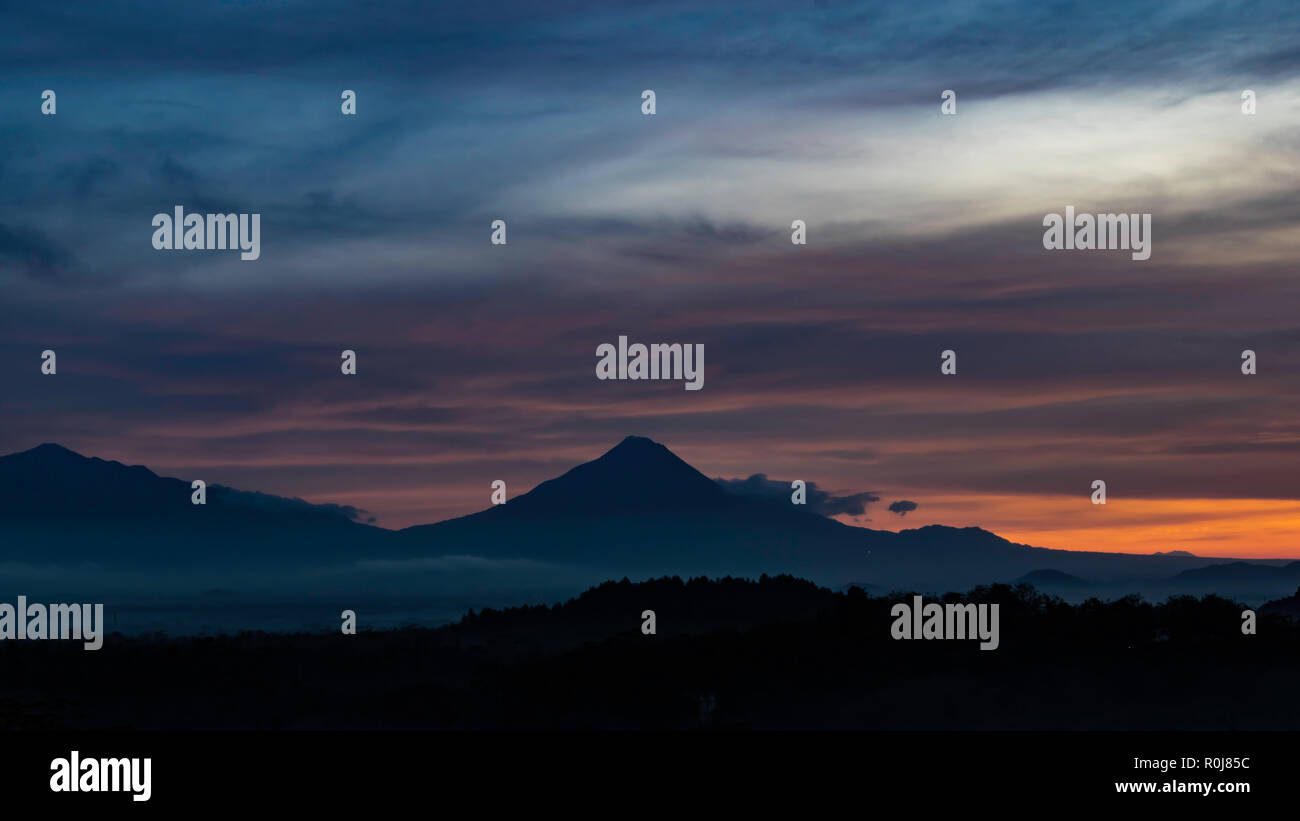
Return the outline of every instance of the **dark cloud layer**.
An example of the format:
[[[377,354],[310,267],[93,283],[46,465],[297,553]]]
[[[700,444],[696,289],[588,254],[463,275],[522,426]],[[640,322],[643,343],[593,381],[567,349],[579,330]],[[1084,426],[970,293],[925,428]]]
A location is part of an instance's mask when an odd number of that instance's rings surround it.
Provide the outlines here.
[[[839,495],[820,489],[814,481],[805,480],[805,509],[809,512],[828,517],[843,514],[854,516],[864,516],[868,504],[880,500],[876,493],[867,492]],[[758,473],[743,479],[715,479],[721,486],[734,494],[782,505],[790,505],[792,501],[792,483],[769,479],[765,474]]]
[[[888,510],[901,516],[905,516],[909,512],[917,509],[918,503],[908,500],[898,500],[889,505]]]

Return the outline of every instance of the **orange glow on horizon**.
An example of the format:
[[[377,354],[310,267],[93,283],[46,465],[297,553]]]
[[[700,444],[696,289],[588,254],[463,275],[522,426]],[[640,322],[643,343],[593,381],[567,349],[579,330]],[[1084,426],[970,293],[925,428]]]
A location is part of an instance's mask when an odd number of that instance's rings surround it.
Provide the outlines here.
[[[1074,496],[967,495],[930,497],[918,493],[909,497],[923,500],[917,510],[902,517],[874,508],[870,521],[836,517],[845,523],[895,531],[935,524],[957,527],[979,526],[1013,542],[1044,548],[1146,554],[1183,550],[1205,557],[1300,559],[1300,501],[1270,499],[1140,499],[1109,497],[1106,505],[1093,505],[1087,492]]]

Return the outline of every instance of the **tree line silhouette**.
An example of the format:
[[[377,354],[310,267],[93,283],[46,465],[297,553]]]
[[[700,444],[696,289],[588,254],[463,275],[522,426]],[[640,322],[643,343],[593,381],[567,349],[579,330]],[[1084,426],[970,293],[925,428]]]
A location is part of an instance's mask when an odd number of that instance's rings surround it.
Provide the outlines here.
[[[996,651],[982,652],[975,641],[896,641],[890,637],[891,607],[912,592],[871,595],[858,587],[836,592],[788,575],[757,580],[662,578],[643,582],[609,581],[561,604],[469,611],[459,623],[433,629],[414,627],[353,635],[244,633],[217,637],[107,636],[103,650],[91,653],[61,642],[0,642],[0,725],[9,730],[64,729],[487,729],[491,730],[904,729],[1300,729],[1293,684],[1300,679],[1300,623],[1290,616],[1288,599],[1260,609],[1256,635],[1242,635],[1242,605],[1217,596],[1178,596],[1156,604],[1132,597],[1072,605],[1027,586],[992,585],[925,601],[999,604],[1002,642]],[[642,635],[640,614],[648,608],[657,612],[657,634]]]

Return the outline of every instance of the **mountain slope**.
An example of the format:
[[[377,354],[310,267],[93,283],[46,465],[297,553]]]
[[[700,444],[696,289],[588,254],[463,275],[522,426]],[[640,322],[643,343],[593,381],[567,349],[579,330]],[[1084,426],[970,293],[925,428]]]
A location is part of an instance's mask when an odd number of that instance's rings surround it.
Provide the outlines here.
[[[669,572],[674,574],[792,572],[837,566],[861,569],[868,559],[868,544],[873,538],[893,536],[847,527],[793,507],[789,511],[733,495],[659,444],[641,437],[628,437],[604,455],[505,503],[482,512],[436,524],[412,527],[399,532],[404,542],[426,553],[457,553],[558,563],[577,563],[606,568],[612,573]]]
[[[238,563],[267,566],[303,558],[364,557],[393,534],[353,521],[355,510],[208,485],[205,505],[192,505],[190,483],[178,479],[161,477],[146,468],[82,456],[56,444],[44,444],[30,450],[0,457],[0,556],[30,563],[187,564]]]
[[[644,437],[630,436],[595,460],[578,465],[559,477],[543,482],[532,490],[508,502],[511,515],[559,516],[597,512],[609,513],[652,512],[661,513],[725,508],[732,498],[716,483],[678,457],[662,445]]]

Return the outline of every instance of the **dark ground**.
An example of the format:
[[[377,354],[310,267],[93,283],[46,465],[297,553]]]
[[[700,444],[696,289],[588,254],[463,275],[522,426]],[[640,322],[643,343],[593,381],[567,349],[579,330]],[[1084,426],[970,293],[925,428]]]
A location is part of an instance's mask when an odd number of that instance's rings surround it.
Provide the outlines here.
[[[1283,605],[1261,609],[1257,636],[1241,634],[1241,605],[1216,597],[1178,597],[1156,606],[1133,598],[1072,606],[1023,586],[979,588],[947,600],[1001,603],[1001,646],[982,652],[975,641],[896,641],[890,638],[890,606],[911,596],[870,597],[857,589],[839,594],[787,576],[758,581],[661,579],[637,584],[608,582],[563,605],[472,613],[456,626],[340,635],[246,633],[219,638],[108,637],[100,652],[83,651],[80,642],[0,642],[0,727],[6,730],[118,730],[478,729],[491,730],[683,729],[1034,730],[1300,730],[1300,627]],[[641,635],[641,612],[656,610],[658,635]]]

